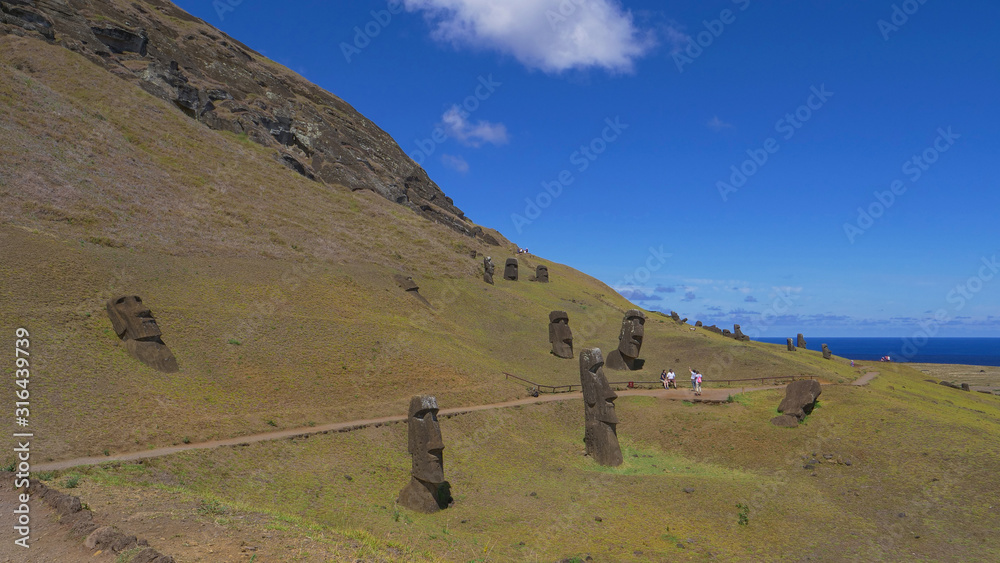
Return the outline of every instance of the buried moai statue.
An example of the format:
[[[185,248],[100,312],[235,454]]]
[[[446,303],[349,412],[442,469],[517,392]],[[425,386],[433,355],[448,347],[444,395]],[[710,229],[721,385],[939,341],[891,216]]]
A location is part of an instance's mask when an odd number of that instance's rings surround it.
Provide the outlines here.
[[[604,362],[601,350],[597,348],[588,348],[580,352],[580,374],[584,400],[585,414],[585,437],[586,451],[598,464],[606,466],[617,466],[622,464],[623,459],[616,431],[618,420],[615,410],[614,403],[617,396],[608,383],[603,371]]]
[[[514,281],[518,281],[518,270],[519,266],[517,258],[508,258],[505,263],[504,276],[504,280]]]
[[[702,321],[698,320],[700,321],[696,321],[695,326],[696,327],[703,327],[703,325]]]
[[[805,339],[802,333],[797,334],[797,347],[807,349],[807,344]]]
[[[394,280],[398,286],[406,292],[412,295],[424,304],[429,306],[430,304],[419,292],[419,287],[412,277],[399,274],[394,275]]]
[[[552,311],[549,315],[549,340],[551,344],[551,350],[552,354],[560,358],[570,359],[573,358],[573,342],[572,331],[568,325],[569,319],[568,314],[563,311]]]
[[[149,308],[144,305],[139,296],[122,296],[108,300],[106,307],[115,332],[124,343],[130,355],[147,365],[161,372],[170,373],[178,371],[176,358],[161,339],[161,331]]]
[[[631,309],[626,312],[622,322],[618,348],[609,354],[606,365],[609,369],[618,370],[641,370],[644,361],[638,359],[644,336],[644,325],[646,318],[643,312],[636,309]]]
[[[823,357],[828,360],[832,358],[832,353],[829,348],[827,344],[823,343],[825,344],[821,344]]]
[[[787,338],[787,350],[790,351],[796,351],[796,347],[792,338]]]
[[[418,512],[431,513],[447,507],[451,504],[450,487],[444,479],[443,462],[443,444],[440,427],[437,417],[438,409],[436,397],[424,395],[411,397],[408,415],[408,449],[412,459],[411,479],[408,485],[401,490],[397,503]]]
[[[483,278],[485,283],[494,284],[493,277],[495,271],[495,267],[490,256],[486,256],[483,263],[484,271]]]
[[[548,283],[549,281],[549,274],[547,266],[543,265],[539,265],[536,267],[535,282]]]

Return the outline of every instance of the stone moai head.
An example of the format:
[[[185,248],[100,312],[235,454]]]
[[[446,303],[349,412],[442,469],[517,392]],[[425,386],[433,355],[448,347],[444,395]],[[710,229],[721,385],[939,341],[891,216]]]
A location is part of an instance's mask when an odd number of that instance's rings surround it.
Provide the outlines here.
[[[797,334],[797,347],[803,348],[807,348],[807,344],[805,339],[802,333]]]
[[[698,327],[702,327],[703,325],[702,321],[699,320],[698,322],[697,320],[695,326]]]
[[[547,266],[543,265],[538,265],[536,268],[536,272],[535,279],[537,282],[548,283],[549,281],[549,274]]]
[[[408,416],[408,450],[412,458],[412,468],[411,473],[415,478],[432,483],[440,483],[444,481],[443,462],[443,444],[440,427],[437,417],[438,407],[435,396],[416,396],[411,399]]]
[[[734,329],[733,336],[736,340],[743,341],[747,341],[751,339],[741,331],[741,326],[738,324],[734,324]]]
[[[626,311],[622,324],[619,340],[619,345],[618,350],[624,357],[633,358],[638,358],[644,337],[644,323],[646,319],[645,314],[636,309]]]
[[[675,321],[679,322],[680,320],[679,314],[677,312],[673,311],[671,313],[671,318]]]
[[[585,414],[585,441],[587,454],[592,456],[599,464],[607,466],[619,466],[623,461],[616,431],[618,420],[614,405],[617,396],[608,383],[603,371],[604,361],[600,348],[588,348],[580,352],[580,374],[584,400]]]
[[[490,256],[484,257],[484,278],[483,278],[486,283],[493,284],[493,276],[495,272],[495,267]]]
[[[505,263],[504,278],[505,280],[514,281],[518,281],[518,260],[515,258],[508,258]]]
[[[149,308],[144,305],[141,298],[137,296],[122,296],[108,300],[106,308],[115,332],[124,343],[130,355],[147,365],[159,371],[169,373],[179,371],[176,359],[161,339],[162,333]]]
[[[398,502],[406,507],[420,512],[431,513],[447,507],[451,500],[450,488],[444,479],[443,462],[443,444],[440,427],[437,417],[438,407],[435,397],[424,395],[411,398],[408,414],[408,450],[412,459],[410,483],[400,491]]]
[[[572,332],[568,324],[569,320],[567,312],[561,311],[552,311],[549,315],[549,341],[552,346],[552,354],[558,357],[568,359],[573,358],[573,341]]]
[[[828,359],[828,360],[832,358],[832,353],[829,348],[827,344],[823,343],[825,344],[820,345],[822,346],[822,352],[824,359]]]
[[[792,338],[787,338],[787,350],[790,351],[796,351],[796,347],[794,342]]]

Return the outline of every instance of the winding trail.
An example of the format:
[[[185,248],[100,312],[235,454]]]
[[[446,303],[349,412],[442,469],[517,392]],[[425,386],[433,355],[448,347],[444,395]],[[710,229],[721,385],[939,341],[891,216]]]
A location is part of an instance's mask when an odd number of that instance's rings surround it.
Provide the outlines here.
[[[218,440],[164,447],[128,453],[70,459],[32,465],[35,471],[51,471],[68,469],[79,466],[98,465],[103,463],[135,461],[165,456],[190,451],[232,446],[241,446],[261,442],[293,438],[326,433],[351,431],[362,428],[405,421],[407,415],[395,415],[383,417],[363,419],[269,432]],[[774,386],[724,389],[704,389],[701,397],[695,397],[692,391],[686,388],[666,390],[662,389],[642,390],[637,389],[616,391],[619,396],[646,396],[669,400],[686,400],[694,402],[723,402],[732,394],[777,388]],[[474,412],[561,401],[582,400],[582,392],[550,394],[490,404],[440,409],[439,416],[446,417]]]

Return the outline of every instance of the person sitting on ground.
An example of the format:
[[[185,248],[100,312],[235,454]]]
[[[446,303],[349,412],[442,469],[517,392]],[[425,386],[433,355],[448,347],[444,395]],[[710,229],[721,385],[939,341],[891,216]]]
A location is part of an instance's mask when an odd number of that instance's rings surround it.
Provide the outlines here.
[[[676,375],[671,367],[667,373],[667,388],[671,387],[675,389],[677,388],[675,379]]]

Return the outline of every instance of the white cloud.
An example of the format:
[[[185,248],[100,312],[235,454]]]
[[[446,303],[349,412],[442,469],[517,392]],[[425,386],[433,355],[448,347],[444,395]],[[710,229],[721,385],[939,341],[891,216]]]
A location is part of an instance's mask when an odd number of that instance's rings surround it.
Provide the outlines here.
[[[722,129],[731,128],[732,124],[723,121],[717,116],[712,116],[714,117],[707,122],[707,126],[711,129],[715,131],[721,131]]]
[[[458,105],[454,105],[442,115],[442,124],[447,134],[464,144],[469,146],[478,147],[485,143],[498,145],[507,143],[509,139],[506,127],[501,123],[492,123],[481,120],[474,123],[468,120],[469,114]]]
[[[526,66],[552,73],[594,67],[614,72],[630,72],[635,61],[655,45],[654,32],[640,29],[634,24],[632,13],[622,8],[617,0],[403,0],[408,11],[423,11],[434,26],[433,38],[456,45],[490,49],[511,55]],[[672,44],[677,37],[669,37]]]
[[[469,171],[469,165],[465,159],[460,156],[456,156],[448,154],[442,154],[441,159],[442,163],[447,167],[451,168],[463,174]]]

